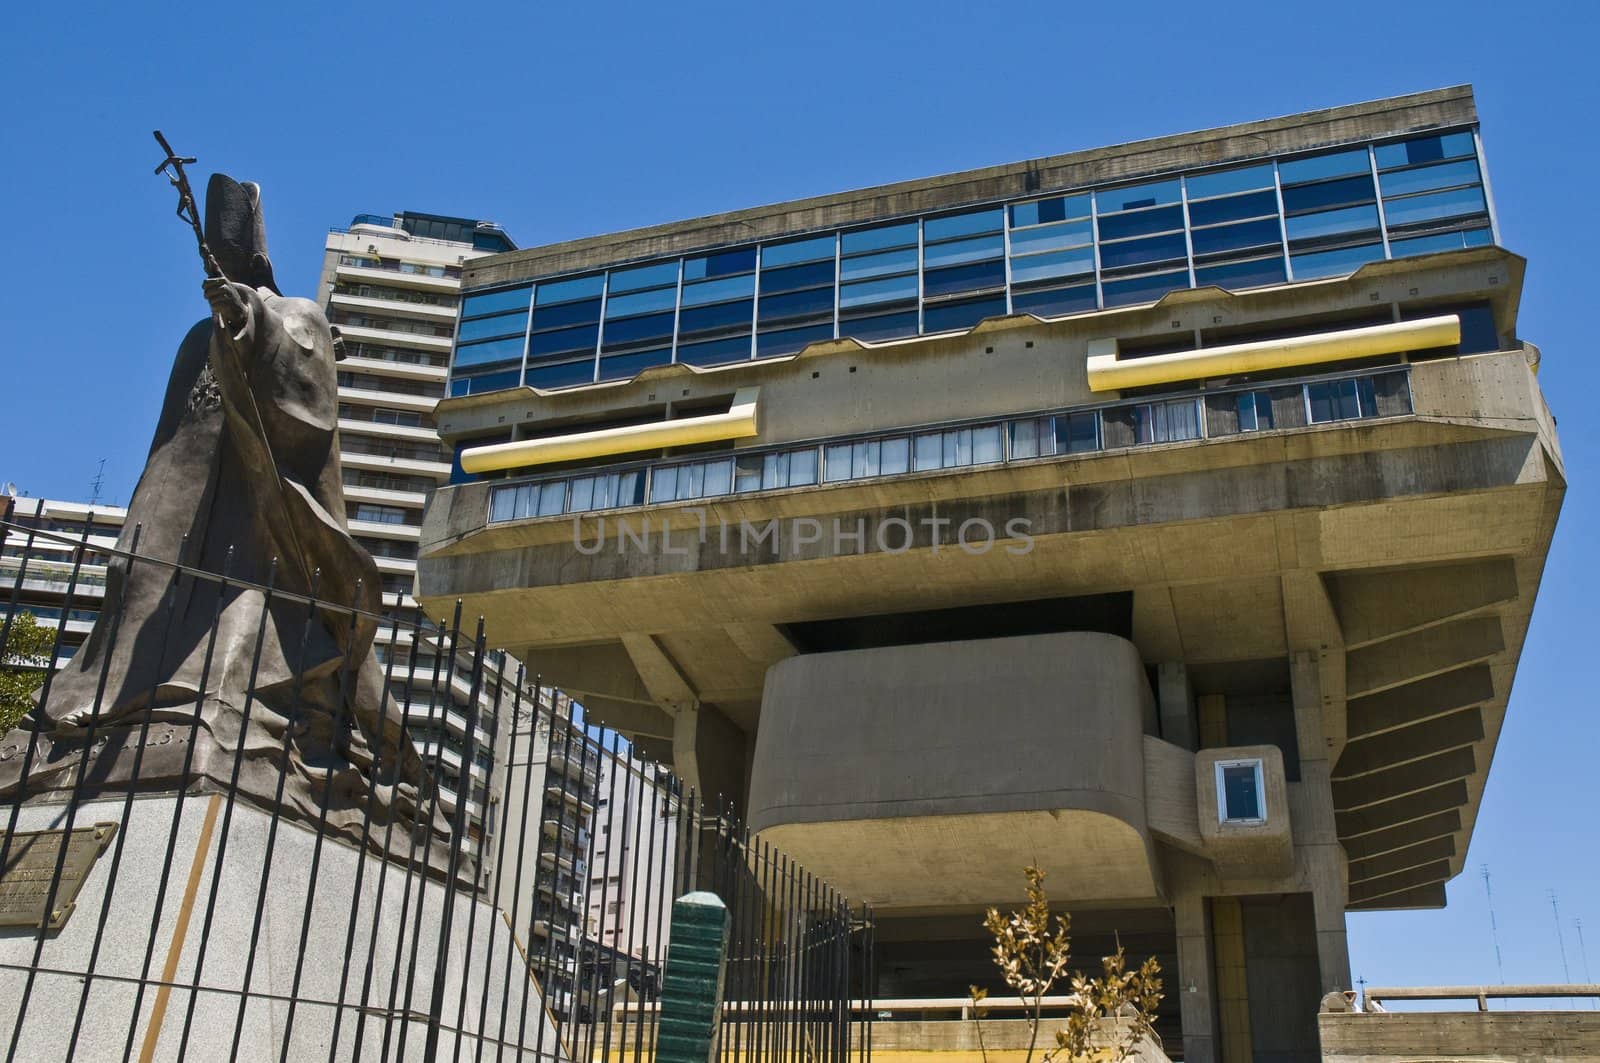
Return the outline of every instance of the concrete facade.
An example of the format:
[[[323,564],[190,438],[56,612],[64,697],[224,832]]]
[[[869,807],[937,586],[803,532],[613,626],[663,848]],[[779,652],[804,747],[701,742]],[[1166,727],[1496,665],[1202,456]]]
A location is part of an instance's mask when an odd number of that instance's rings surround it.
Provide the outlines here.
[[[1445,882],[1460,871],[1566,482],[1559,446],[1536,376],[1541,354],[1516,331],[1524,261],[1497,245],[1388,256],[1335,276],[1245,288],[1192,287],[1151,302],[1054,317],[1002,314],[965,330],[874,344],[841,336],[788,355],[707,368],[674,363],[608,383],[553,390],[517,387],[448,399],[437,409],[440,433],[455,446],[572,435],[727,410],[734,394],[758,388],[756,436],[690,448],[523,469],[438,490],[420,532],[419,601],[437,605],[461,596],[502,642],[695,785],[734,798],[773,842],[880,915],[880,995],[948,995],[990,977],[977,920],[983,906],[1020,900],[1022,863],[1048,864],[1052,897],[1081,923],[1080,958],[1117,937],[1160,959],[1170,979],[1162,1037],[1184,1059],[1313,1058],[1320,995],[1349,987],[1345,911],[1442,905]],[[1475,124],[1470,91],[1453,89],[494,256],[469,267],[468,288],[817,228],[1259,159],[1262,153],[1318,152]],[[1090,388],[1088,359],[1110,348],[1122,360],[1270,338],[1308,337],[1335,353],[1347,331],[1441,315],[1460,324],[1460,343],[1166,383],[1111,395]],[[875,445],[979,435],[993,427],[990,456],[882,472]],[[1219,823],[1215,761],[1261,762],[1263,823]],[[648,476],[646,500],[599,509],[574,502],[581,476]],[[823,474],[788,488],[730,479],[786,453],[819,455]],[[1091,418],[1095,446],[1044,453],[1022,444],[1045,418],[1058,427]],[[667,501],[660,479],[724,461],[727,488]],[[521,509],[506,492],[551,490],[556,506]],[[1190,428],[1162,428],[1158,417],[1191,411]]]

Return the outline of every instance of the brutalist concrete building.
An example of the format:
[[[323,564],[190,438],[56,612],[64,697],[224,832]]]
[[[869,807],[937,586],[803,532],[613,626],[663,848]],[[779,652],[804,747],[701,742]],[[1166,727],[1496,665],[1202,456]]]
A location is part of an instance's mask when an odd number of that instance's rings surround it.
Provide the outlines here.
[[[1566,483],[1555,428],[1517,319],[1525,263],[1498,233],[1471,89],[1459,87],[530,248],[465,263],[449,395],[436,412],[458,472],[432,499],[421,535],[418,598],[436,608],[458,596],[487,617],[492,636],[708,795],[724,794],[780,849],[878,913],[878,998],[950,996],[991,977],[979,912],[1020,899],[1024,863],[1043,865],[1053,900],[1074,911],[1075,954],[1092,965],[1114,938],[1167,968],[1167,1048],[1186,1059],[1314,1058],[1318,999],[1349,984],[1346,912],[1440,906],[1464,859]]]

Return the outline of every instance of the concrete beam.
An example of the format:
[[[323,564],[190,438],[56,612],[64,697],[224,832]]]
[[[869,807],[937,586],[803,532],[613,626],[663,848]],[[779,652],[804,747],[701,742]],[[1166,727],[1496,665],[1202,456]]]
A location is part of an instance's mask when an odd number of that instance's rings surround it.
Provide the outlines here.
[[[1500,620],[1496,615],[1456,620],[1352,651],[1347,654],[1347,697],[1354,698],[1402,685],[1486,659],[1502,651],[1505,646]]]
[[[1518,585],[1513,561],[1499,558],[1462,563],[1414,568],[1401,571],[1352,571],[1328,573],[1324,577],[1348,647],[1352,649],[1458,618],[1518,598]]]
[[[1400,849],[1371,859],[1352,862],[1349,867],[1351,885],[1371,880],[1441,860],[1447,860],[1456,855],[1456,845],[1453,837],[1443,836]]]
[[[1450,877],[1451,872],[1449,860],[1441,860],[1396,873],[1368,880],[1358,884],[1352,884],[1350,890],[1350,903],[1355,904],[1362,903],[1429,884],[1442,883]]]
[[[1481,740],[1485,734],[1481,711],[1475,707],[1349,743],[1334,768],[1333,780],[1352,779],[1428,758],[1441,752],[1471,745]]]
[[[1343,845],[1354,868],[1354,861],[1366,860],[1405,848],[1435,838],[1453,834],[1462,829],[1460,811],[1450,810],[1421,818],[1407,823],[1344,840]]]
[[[1446,907],[1446,893],[1444,883],[1440,882],[1411,888],[1359,903],[1354,902],[1349,906],[1354,910],[1391,910],[1414,909],[1436,909]]]
[[[761,623],[730,623],[723,626],[728,637],[743,655],[752,661],[767,666],[797,654],[798,650],[785,634],[774,625]]]
[[[673,717],[654,705],[620,701],[591,695],[579,698],[584,710],[585,721],[603,726],[621,732],[634,742],[646,737],[670,741],[673,733]]]
[[[1469,802],[1468,788],[1464,780],[1458,779],[1444,785],[1412,795],[1354,810],[1336,812],[1336,820],[1340,839],[1344,840],[1409,823],[1464,806]]]
[[[622,643],[613,641],[601,644],[559,648],[540,648],[535,651],[530,662],[544,679],[581,701],[594,697],[653,705],[653,699],[636,672],[632,659]]]
[[[1352,741],[1493,700],[1495,692],[1491,667],[1485,664],[1474,664],[1468,666],[1349,701],[1347,715],[1349,736]]]
[[[673,770],[708,808],[717,808],[720,799],[735,810],[742,819],[747,815],[747,748],[745,734],[713,706],[696,703],[680,707],[673,717]]]
[[[681,709],[698,704],[698,694],[672,659],[652,635],[639,633],[621,635],[621,641],[641,682],[654,702],[674,714]]]
[[[1469,778],[1476,770],[1474,752],[1470,747],[1453,750],[1400,766],[1350,780],[1334,781],[1333,786],[1334,807],[1340,811],[1355,810],[1424,791],[1448,782]]]

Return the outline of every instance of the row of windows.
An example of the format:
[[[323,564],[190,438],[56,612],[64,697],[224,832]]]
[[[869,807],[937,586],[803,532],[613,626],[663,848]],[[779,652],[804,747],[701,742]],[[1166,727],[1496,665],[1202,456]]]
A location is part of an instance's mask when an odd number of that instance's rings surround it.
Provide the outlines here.
[[[450,395],[461,395],[526,384],[548,389],[630,378],[643,369],[673,362],[705,366],[792,353],[813,342],[839,337],[878,341],[968,328],[987,317],[1023,312],[1049,317],[1154,301],[1173,289],[1212,285],[1234,290],[1347,274],[1369,261],[1491,243],[1491,222],[1473,131],[1464,130],[996,206],[984,207],[548,280],[465,296],[456,341]]]
[[[1395,416],[1411,412],[1407,370],[1393,369],[1363,375],[1207,393],[1201,396],[1145,401],[930,430],[887,433],[876,437],[611,470],[533,482],[498,484],[491,493],[489,521],[494,522],[669,502],[928,471],[980,466],[1044,457],[1225,436],[1348,420]]]

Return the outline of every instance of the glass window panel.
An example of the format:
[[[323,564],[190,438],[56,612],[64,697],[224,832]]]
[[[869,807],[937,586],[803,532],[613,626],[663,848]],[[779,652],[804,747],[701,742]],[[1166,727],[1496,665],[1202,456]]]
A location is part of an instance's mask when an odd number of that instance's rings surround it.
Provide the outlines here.
[[[1092,242],[1091,224],[1085,219],[1014,231],[1011,235],[1011,251],[1014,256],[1054,250],[1062,248],[1082,246]]]
[[[613,504],[619,506],[640,505],[644,503],[645,481],[645,473],[641,470],[616,474],[616,496]]]
[[[999,234],[934,245],[926,246],[924,250],[924,264],[926,268],[972,262],[1001,257],[1004,252],[1004,239]]]
[[[855,280],[895,273],[914,271],[917,267],[916,249],[913,248],[842,260],[840,273],[842,280]]]
[[[1384,202],[1385,217],[1391,228],[1407,224],[1485,212],[1487,208],[1481,188],[1469,187]]]
[[[605,315],[608,320],[632,315],[673,310],[677,297],[676,287],[636,292],[631,294],[610,294],[606,300]]]
[[[879,459],[881,444],[876,440],[866,440],[854,444],[850,449],[850,478],[865,478],[879,475]]]
[[[1320,213],[1291,217],[1286,220],[1287,234],[1290,241],[1378,229],[1378,213],[1375,205],[1365,205]]]
[[[1279,162],[1280,181],[1285,185],[1306,181],[1311,181],[1354,174],[1370,174],[1370,161],[1365,147],[1328,154]]]
[[[680,310],[678,319],[680,336],[702,333],[737,327],[748,330],[753,312],[753,299],[746,298],[733,302],[690,308],[686,307]]]
[[[1093,273],[1094,265],[1093,247],[1083,247],[1066,251],[1012,259],[1012,284],[1020,284],[1031,281]]]
[[[869,341],[880,341],[916,335],[918,330],[918,313],[914,310],[850,320],[840,322],[841,335]]]
[[[832,233],[827,235],[785,243],[764,245],[761,251],[761,262],[763,269],[825,259],[831,262],[835,258],[836,238]]]
[[[693,365],[709,366],[749,359],[751,355],[751,344],[749,334],[705,342],[678,346],[677,362]]]
[[[514,369],[509,371],[491,373],[467,377],[458,377],[452,380],[450,386],[450,395],[455,396],[470,394],[476,394],[519,386],[521,374],[520,369]]]
[[[759,484],[762,489],[770,489],[789,485],[790,457],[789,453],[773,453],[761,456],[760,462],[761,466]]]
[[[542,333],[535,333],[530,337],[529,346],[530,358],[583,350],[594,350],[598,340],[598,324],[590,324],[577,327]]]
[[[676,288],[679,267],[678,260],[673,260],[611,271],[608,286],[608,298],[614,298],[617,294],[664,286]]]
[[[1255,431],[1260,427],[1257,413],[1256,392],[1243,392],[1236,396],[1238,424],[1239,430],[1244,432]]]
[[[1003,294],[974,300],[968,300],[952,303],[924,305],[923,328],[925,333],[932,333],[970,328],[986,318],[1002,316],[1006,313],[1005,300]]]
[[[1156,301],[1168,291],[1188,287],[1188,271],[1183,271],[1114,281],[1105,281],[1102,285],[1105,306],[1109,307]]]
[[[704,464],[704,482],[701,497],[713,497],[727,494],[732,491],[732,474],[733,462],[731,458],[711,461]]]
[[[1279,219],[1275,217],[1206,229],[1195,230],[1190,234],[1195,257],[1281,243],[1282,234]]]
[[[494,337],[514,335],[519,339],[527,327],[528,321],[526,311],[518,313],[463,321],[460,325],[457,340],[462,343]]]
[[[1291,255],[1291,262],[1295,279],[1300,280],[1339,275],[1354,272],[1361,264],[1383,258],[1382,244],[1368,244],[1355,247],[1315,253]]]
[[[1349,178],[1294,188],[1287,188],[1282,191],[1286,213],[1293,214],[1350,206],[1374,202],[1375,198],[1370,174]]]
[[[492,498],[490,521],[495,522],[514,519],[516,493],[514,488],[496,488],[493,493]]]
[[[496,362],[521,361],[523,349],[523,337],[517,336],[511,338],[458,346],[455,352],[455,364],[458,368],[463,367],[484,365]]]
[[[1475,184],[1480,180],[1475,160],[1468,159],[1380,175],[1380,186],[1385,197],[1402,195],[1455,186]]]
[[[1002,435],[1002,427],[998,424],[975,427],[972,431],[972,464],[983,464],[999,462],[1003,458]]]
[[[1103,242],[1174,230],[1181,230],[1183,226],[1183,215],[1181,206],[1174,206],[1107,217],[1102,215],[1098,223],[1099,238]]]
[[[539,487],[537,512],[539,516],[548,516],[560,514],[564,511],[566,484],[564,480],[545,482]]]
[[[1269,162],[1258,165],[1211,173],[1190,176],[1186,178],[1187,194],[1193,208],[1193,200],[1214,196],[1219,196],[1263,188],[1270,189],[1274,187],[1273,168]]]
[[[724,277],[740,273],[750,272],[755,269],[756,251],[753,246],[684,259],[684,281]]]
[[[1038,456],[1039,450],[1038,420],[1029,419],[1010,423],[1010,454],[1013,459],[1031,458]]]
[[[1191,202],[1189,206],[1190,225],[1198,227],[1249,218],[1276,215],[1278,211],[1276,192],[1267,191],[1200,202]]]
[[[576,513],[584,512],[593,508],[595,482],[596,477],[580,477],[572,480],[570,486],[569,511]]]
[[[1005,268],[1002,259],[993,261],[926,271],[923,278],[923,292],[925,297],[1003,286],[1005,282]]]
[[[541,331],[590,323],[598,321],[600,313],[600,301],[595,299],[563,304],[558,306],[538,309],[533,313],[531,326],[534,331]]]
[[[1403,240],[1392,240],[1390,246],[1392,256],[1396,258],[1489,244],[1491,237],[1490,232],[1486,227],[1458,232],[1439,234]]]
[[[537,489],[535,485],[524,484],[517,487],[516,492],[515,517],[520,519],[535,515],[537,494]]]
[[[910,437],[897,437],[883,440],[879,460],[879,469],[881,475],[895,475],[908,472],[910,468]]]
[[[815,484],[817,480],[818,449],[813,447],[803,450],[792,451],[789,455],[789,486],[805,486]]]
[[[1378,145],[1374,148],[1379,170],[1475,155],[1475,147],[1471,132],[1462,132],[1413,139],[1408,141]]]
[[[600,360],[600,380],[630,379],[646,368],[671,363],[671,347],[662,347],[651,350],[621,355],[603,356]]]
[[[598,299],[604,285],[604,276],[600,274],[560,281],[541,282],[536,285],[534,302],[536,307],[582,299]]]
[[[764,465],[768,459],[774,459],[778,455],[740,455],[735,458],[735,490],[740,493],[754,491],[762,489]]]
[[[1377,415],[1376,398],[1373,379],[1368,376],[1355,380],[1360,417],[1372,417]]]
[[[526,286],[513,289],[468,296],[463,300],[462,315],[469,318],[479,315],[506,312],[515,310],[526,311],[530,304],[532,289]]]
[[[1101,266],[1103,270],[1186,258],[1186,241],[1182,231],[1164,235],[1112,244],[1102,244],[1100,248]]]
[[[1306,386],[1310,410],[1311,423],[1323,423],[1360,417],[1359,401],[1355,381],[1348,380],[1315,382]]]
[[[1056,453],[1056,427],[1057,419],[1053,417],[1046,417],[1037,419],[1038,445],[1039,455],[1044,456]]]
[[[644,342],[669,343],[673,331],[674,315],[669,312],[606,322],[603,336],[605,348],[610,349]]]
[[[1247,288],[1282,283],[1287,280],[1283,260],[1281,253],[1273,257],[1206,267],[1196,267],[1196,282],[1198,286],[1212,285],[1231,290],[1241,290]]]
[[[841,249],[843,254],[848,255],[903,246],[915,246],[918,241],[918,225],[915,221],[868,229],[846,232],[841,235]]]
[[[763,290],[759,303],[758,320],[762,323],[786,319],[824,315],[831,319],[834,302],[834,292],[831,286],[827,288],[814,289],[770,295]]]
[[[1003,210],[994,208],[974,212],[924,219],[924,242],[931,242],[982,233],[998,233],[1003,227]]]
[[[808,344],[833,338],[833,326],[831,320],[826,323],[801,328],[760,333],[757,339],[757,351],[759,357],[771,357],[795,352],[802,349]]]
[[[1091,198],[1088,194],[1058,197],[1012,206],[1012,227],[1018,227],[1056,222],[1068,219],[1088,218],[1091,212]]]
[[[1101,216],[1122,210],[1176,203],[1180,202],[1180,187],[1177,178],[1140,185],[1108,190],[1096,190],[1097,211]]]
[[[914,470],[921,471],[942,468],[943,434],[937,432],[915,435],[913,443]]]
[[[1224,814],[1227,821],[1255,821],[1264,818],[1257,778],[1256,768],[1254,764],[1222,766]]]
[[[525,381],[528,385],[541,388],[560,388],[588,384],[593,381],[594,364],[591,358],[580,361],[538,366],[528,365],[525,374]]]
[[[840,291],[840,305],[844,308],[895,300],[915,299],[917,295],[917,278],[913,276],[904,276],[843,285]]]
[[[755,278],[752,274],[734,277],[711,280],[684,285],[681,302],[684,307],[694,306],[754,295]]]
[[[956,429],[942,433],[942,465],[946,468],[970,465],[972,460],[972,429]]]
[[[1012,298],[1013,310],[1018,313],[1028,312],[1041,316],[1065,315],[1096,309],[1097,299],[1095,285],[1090,284],[1025,292],[1014,291]]]
[[[780,269],[766,269],[761,273],[760,288],[762,295],[823,286],[832,288],[836,271],[831,257],[826,261],[806,264]]]
[[[839,482],[849,479],[852,474],[852,448],[850,444],[830,444],[825,447],[823,474],[824,482]]]

